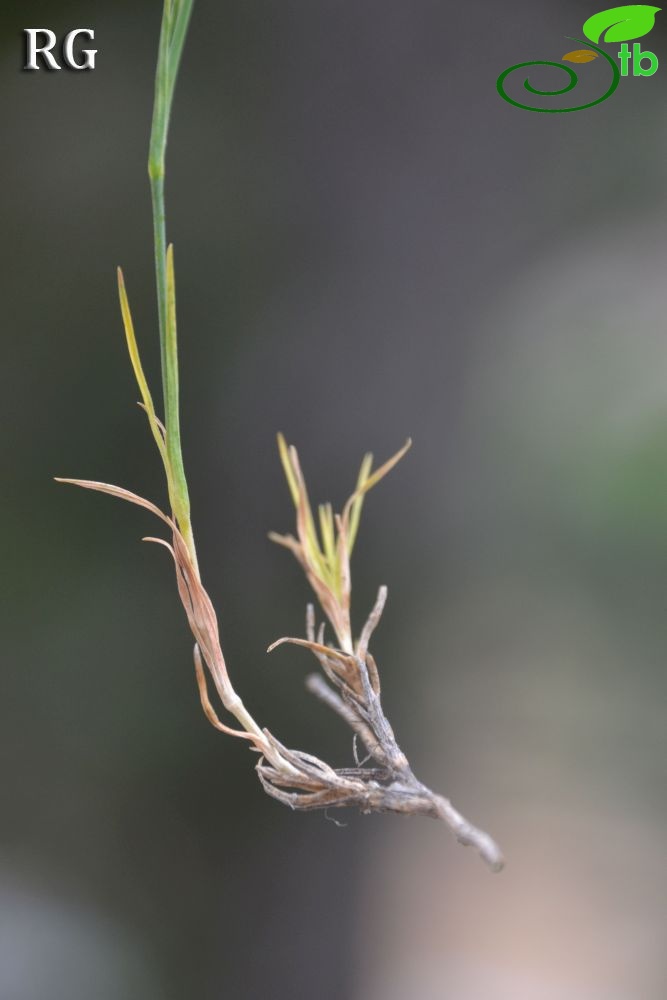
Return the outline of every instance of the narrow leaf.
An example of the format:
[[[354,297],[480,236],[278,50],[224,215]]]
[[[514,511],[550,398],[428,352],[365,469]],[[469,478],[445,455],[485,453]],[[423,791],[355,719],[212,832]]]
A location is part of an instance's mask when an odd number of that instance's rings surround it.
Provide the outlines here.
[[[362,497],[380,481],[397,464],[410,448],[412,443],[411,439],[408,439],[403,447],[385,463],[366,478],[361,486],[359,486],[348,500],[345,506],[343,514],[343,520],[349,523],[352,509],[359,499]]]
[[[324,655],[340,661],[346,664],[350,663],[350,654],[343,652],[322,644],[305,639],[289,637],[282,637],[271,644],[267,649],[267,653],[270,653],[278,647],[285,644],[290,644],[300,646],[308,649],[317,654]]]
[[[332,570],[336,560],[336,553],[333,514],[331,504],[327,503],[319,506],[320,533],[321,532],[324,554]]]
[[[301,469],[297,451],[294,446],[289,446],[289,457],[296,481],[298,493],[297,514],[297,529],[303,548],[305,557],[319,577],[329,585],[326,561],[321,551],[304,476]]]
[[[363,495],[371,489],[394,468],[397,463],[401,460],[410,448],[412,443],[411,439],[408,439],[403,447],[383,465],[369,476],[358,492]]]
[[[171,519],[153,503],[123,488],[113,485],[95,481],[55,477],[55,481],[66,484],[76,485],[83,488],[108,494],[142,507],[150,511],[162,520],[173,529],[174,525]]]
[[[356,497],[350,508],[348,544],[348,553],[351,556],[358,531],[363,503],[363,493],[359,493],[367,481],[371,471],[373,458],[372,453],[367,453],[362,461],[355,491]]]
[[[120,266],[117,270],[120,305],[129,355],[134,373],[143,401],[143,406],[147,415],[150,427],[162,459],[166,462],[166,451],[155,412],[152,398],[143,369],[141,362],[122,271]]]
[[[282,433],[277,433],[277,439],[280,458],[293,502],[297,507],[299,502],[299,490],[292,466],[288,448],[286,441]]]

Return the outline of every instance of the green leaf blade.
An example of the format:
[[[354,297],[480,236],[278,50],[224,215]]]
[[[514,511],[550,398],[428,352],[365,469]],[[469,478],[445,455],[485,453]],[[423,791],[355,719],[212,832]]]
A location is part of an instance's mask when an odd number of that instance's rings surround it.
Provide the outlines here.
[[[648,5],[624,5],[599,12],[587,19],[583,26],[583,32],[592,42],[597,43],[601,40],[611,43],[628,41],[643,37],[651,31],[655,23],[655,15],[661,8]]]

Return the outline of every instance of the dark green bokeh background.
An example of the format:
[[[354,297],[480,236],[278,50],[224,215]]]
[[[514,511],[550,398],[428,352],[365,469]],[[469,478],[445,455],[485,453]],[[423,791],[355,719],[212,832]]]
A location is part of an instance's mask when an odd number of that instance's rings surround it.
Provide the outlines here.
[[[382,460],[412,434],[414,450],[367,503],[354,568],[358,623],[383,582],[391,599],[376,641],[388,712],[417,773],[499,837],[510,862],[495,879],[433,823],[351,815],[344,830],[320,815],[291,814],[263,795],[246,749],[208,728],[197,704],[189,640],[166,555],[137,542],[157,527],[141,510],[53,484],[54,474],[109,480],[163,502],[163,485],[125,356],[113,270],[122,262],[147,369],[158,384],[149,197],[145,166],[160,5],[155,3],[25,3],[0,12],[2,393],[2,509],[0,985],[1,1000],[307,998],[369,1000],[660,1000],[664,996],[665,670],[667,647],[667,212],[666,21],[642,42],[664,61],[655,78],[623,81],[611,101],[578,115],[530,115],[501,102],[494,89],[499,71],[525,59],[559,59],[594,8],[580,2],[305,2],[197,0],[175,106],[168,166],[169,236],[176,243],[186,456],[203,574],[220,614],[229,669],[253,713],[289,744],[350,763],[349,735],[304,690],[305,652],[263,653],[274,637],[301,632],[307,592],[295,565],[265,539],[268,529],[288,530],[292,516],[274,445],[278,428],[299,445],[315,498],[343,502],[367,447]],[[23,27],[95,27],[99,64],[93,73],[21,73]]]

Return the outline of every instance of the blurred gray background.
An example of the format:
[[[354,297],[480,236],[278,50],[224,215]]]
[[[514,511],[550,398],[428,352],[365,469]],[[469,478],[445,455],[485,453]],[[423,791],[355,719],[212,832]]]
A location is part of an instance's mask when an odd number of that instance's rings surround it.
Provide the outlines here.
[[[265,1000],[662,1000],[665,995],[665,663],[667,648],[667,13],[642,43],[664,62],[652,79],[625,79],[610,101],[577,115],[534,115],[500,101],[494,83],[501,70],[524,59],[560,59],[596,7],[580,2],[507,2],[197,0],[175,105],[168,164],[169,236],[176,244],[183,381],[184,440],[203,575],[219,611],[229,671],[253,713],[287,743],[349,766],[353,756],[346,728],[302,689],[311,662],[301,649],[264,650],[276,636],[301,633],[307,590],[295,563],[265,538],[269,529],[290,530],[292,515],[274,444],[277,429],[298,444],[315,499],[344,502],[366,448],[383,460],[412,435],[410,456],[368,500],[354,562],[356,622],[360,624],[380,583],[389,585],[390,603],[375,642],[388,714],[417,773],[498,837],[509,865],[497,878],[431,821],[373,817],[292,814],[262,794],[246,748],[212,731],[199,711],[190,644],[166,554],[138,543],[157,528],[148,514],[107,498],[54,485],[54,474],[113,481],[164,503],[163,485],[126,356],[114,285],[114,265],[123,264],[146,367],[159,383],[149,197],[145,165],[161,4],[118,2],[5,4],[0,13],[0,171],[2,339],[0,444],[2,460],[0,971],[1,1000]],[[21,73],[23,27],[95,27],[98,67],[93,73]]]

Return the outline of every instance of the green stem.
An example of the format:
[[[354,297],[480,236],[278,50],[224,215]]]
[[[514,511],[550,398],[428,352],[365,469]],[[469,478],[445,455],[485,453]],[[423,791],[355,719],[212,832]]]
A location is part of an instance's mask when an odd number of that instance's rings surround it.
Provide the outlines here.
[[[167,300],[166,281],[166,231],[164,190],[165,160],[170,110],[167,98],[168,90],[168,43],[172,13],[172,0],[165,0],[159,46],[155,85],[154,105],[149,150],[148,172],[150,180],[152,204],[159,325],[161,350],[162,381],[165,410],[167,405],[166,382],[166,305]]]
[[[196,565],[196,557],[190,517],[190,502],[182,455],[179,412],[179,382],[175,306],[173,290],[173,270],[170,277],[166,233],[165,192],[165,162],[169,123],[176,79],[194,0],[165,0],[163,11],[155,85],[155,97],[149,151],[148,170],[151,188],[162,379],[170,501],[174,515]]]

